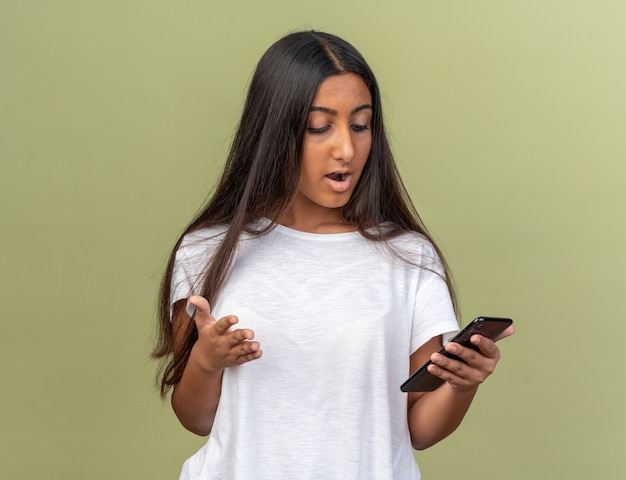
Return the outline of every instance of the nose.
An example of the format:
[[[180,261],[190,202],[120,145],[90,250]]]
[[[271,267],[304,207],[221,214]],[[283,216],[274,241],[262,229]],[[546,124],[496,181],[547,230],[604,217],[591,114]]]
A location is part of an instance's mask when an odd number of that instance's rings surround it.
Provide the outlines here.
[[[347,164],[351,162],[355,154],[354,138],[349,127],[338,129],[334,139],[333,152],[333,158],[340,160]]]

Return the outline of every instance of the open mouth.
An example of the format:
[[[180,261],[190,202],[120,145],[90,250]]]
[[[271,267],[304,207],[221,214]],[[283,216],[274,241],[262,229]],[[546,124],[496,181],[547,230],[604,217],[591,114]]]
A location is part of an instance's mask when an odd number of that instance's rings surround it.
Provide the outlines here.
[[[334,172],[326,175],[325,177],[329,183],[329,185],[335,192],[339,193],[343,193],[349,190],[351,186],[352,182],[352,175],[348,172],[343,173],[339,172]]]
[[[344,181],[347,177],[348,176],[347,173],[332,173],[327,175],[326,176],[326,177],[334,181],[340,182]]]

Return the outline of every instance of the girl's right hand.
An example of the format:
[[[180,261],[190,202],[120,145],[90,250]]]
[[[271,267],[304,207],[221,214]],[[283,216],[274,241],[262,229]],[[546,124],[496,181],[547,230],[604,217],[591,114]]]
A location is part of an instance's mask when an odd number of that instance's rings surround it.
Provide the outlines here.
[[[203,297],[199,296],[192,296],[187,300],[197,308],[194,317],[195,324],[198,331],[198,339],[193,348],[194,356],[202,369],[209,373],[219,373],[225,368],[240,365],[262,357],[262,351],[258,342],[254,341],[254,332],[249,329],[239,329],[231,330],[232,326],[238,323],[238,318],[232,315],[216,320],[211,314],[209,302]]]

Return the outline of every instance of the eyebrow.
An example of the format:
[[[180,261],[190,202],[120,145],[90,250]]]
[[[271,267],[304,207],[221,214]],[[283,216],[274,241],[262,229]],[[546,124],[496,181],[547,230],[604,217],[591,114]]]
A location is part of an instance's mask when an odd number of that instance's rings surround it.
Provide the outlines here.
[[[327,107],[317,106],[311,106],[309,111],[318,111],[330,114],[331,115],[336,115],[339,113],[335,110]],[[357,107],[350,112],[351,115],[356,113],[362,110],[368,109],[372,110],[372,105],[370,104],[364,104]]]

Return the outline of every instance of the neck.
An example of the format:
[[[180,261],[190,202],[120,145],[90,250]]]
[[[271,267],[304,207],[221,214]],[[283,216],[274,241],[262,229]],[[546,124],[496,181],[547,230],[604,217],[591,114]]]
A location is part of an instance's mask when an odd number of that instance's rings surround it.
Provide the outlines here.
[[[277,223],[289,228],[300,231],[311,233],[320,233],[324,234],[331,233],[342,233],[356,230],[353,226],[345,221],[341,214],[341,209],[326,209],[318,215],[312,215],[311,212],[299,214],[294,208],[290,208],[284,215],[274,219]]]

